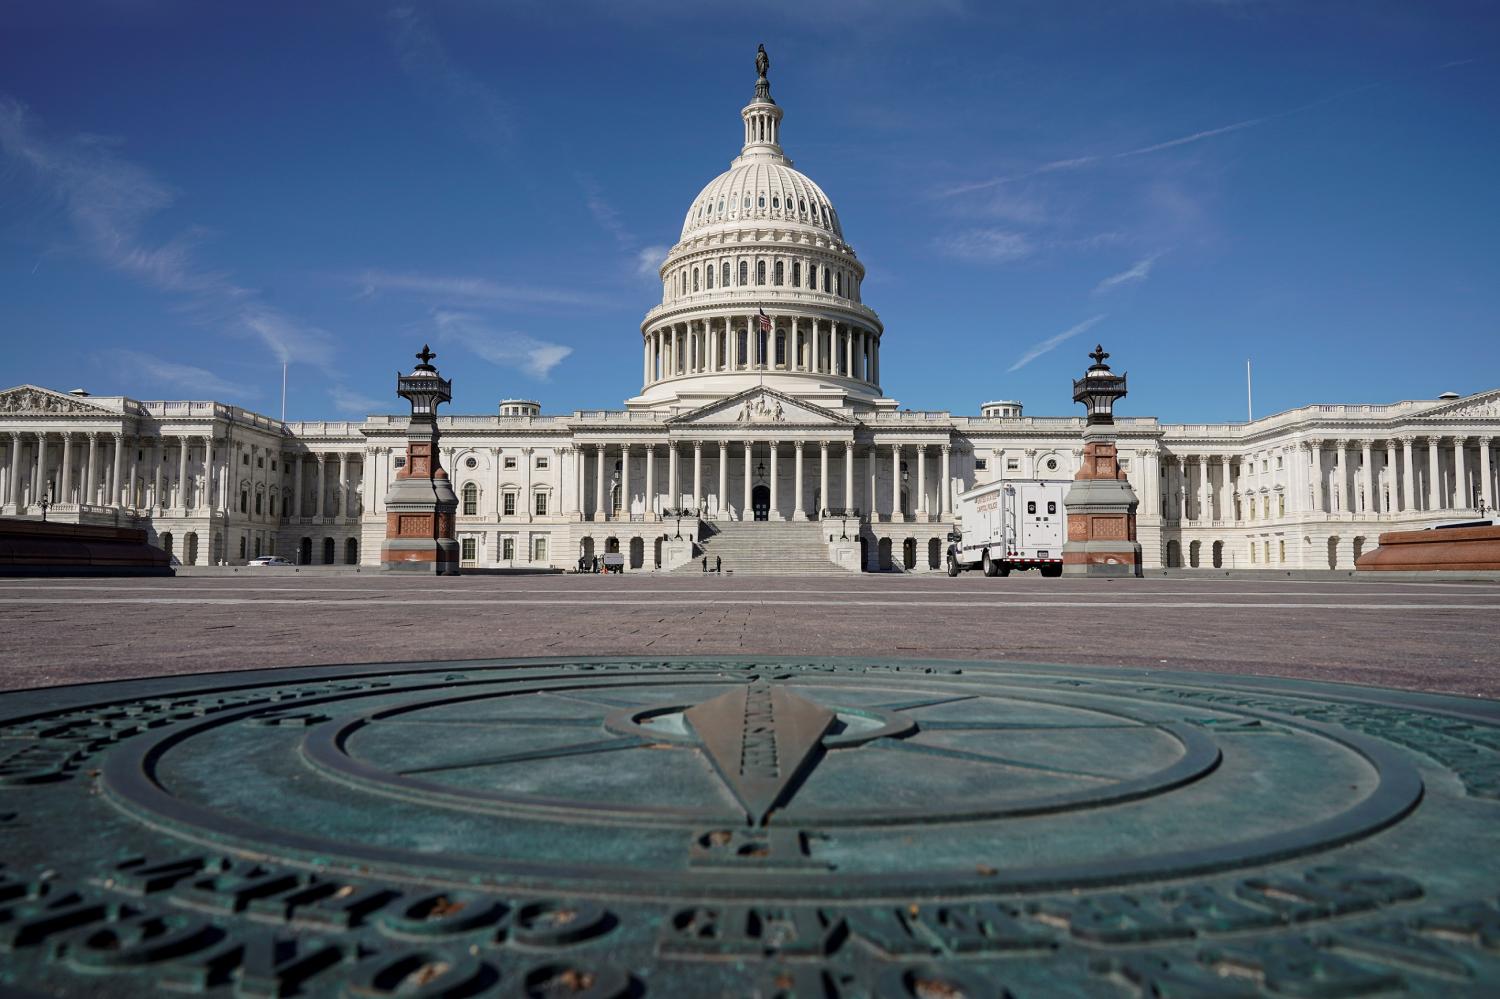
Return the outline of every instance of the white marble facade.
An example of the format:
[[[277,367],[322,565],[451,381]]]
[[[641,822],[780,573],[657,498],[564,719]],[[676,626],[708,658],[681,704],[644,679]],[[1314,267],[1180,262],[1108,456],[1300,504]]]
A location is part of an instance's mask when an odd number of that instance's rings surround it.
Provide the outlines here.
[[[739,156],[692,201],[679,240],[661,266],[663,300],[641,323],[642,391],[621,408],[545,416],[535,400],[503,400],[494,414],[440,417],[442,458],[461,500],[457,529],[465,567],[570,567],[581,554],[620,550],[634,572],[662,567],[670,536],[698,529],[697,520],[829,520],[847,534],[857,521],[865,569],[936,570],[956,491],[997,478],[1070,478],[1082,454],[1082,417],[1026,417],[1019,402],[983,402],[977,416],[905,411],[882,390],[882,323],[862,299],[864,271],[826,194],[787,159],[780,144],[781,111],[763,78],[741,115],[745,139]],[[143,526],[185,564],[207,564],[278,553],[303,563],[377,565],[386,522],[381,502],[403,452],[405,416],[289,423],[212,401],[146,402],[21,386],[0,392],[0,514],[36,517],[46,497],[49,520]],[[1118,419],[1122,463],[1140,499],[1139,533],[1147,566],[1301,569],[1345,568],[1383,532],[1471,516],[1496,502],[1500,389],[1392,404],[1310,405],[1248,423],[1164,424],[1149,416]],[[445,375],[464,377],[450,357]]]

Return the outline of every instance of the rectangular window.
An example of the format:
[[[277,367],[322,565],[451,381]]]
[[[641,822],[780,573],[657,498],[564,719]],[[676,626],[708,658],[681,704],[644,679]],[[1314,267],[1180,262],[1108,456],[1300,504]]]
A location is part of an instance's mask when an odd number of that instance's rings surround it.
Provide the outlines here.
[[[1270,518],[1270,500],[1269,496],[1262,496],[1262,514],[1263,518]]]
[[[404,468],[406,464],[406,458],[403,456],[396,456],[394,459],[394,468],[399,469]]]
[[[475,561],[476,556],[476,540],[472,537],[466,537],[461,540],[461,560],[469,562]]]
[[[1257,547],[1255,542],[1251,541],[1249,554],[1251,564],[1257,564]]]
[[[1278,494],[1277,498],[1278,516],[1285,516],[1286,511],[1285,508],[1285,498],[1284,494]]]
[[[1270,565],[1270,544],[1269,540],[1263,541],[1263,552],[1265,564]]]
[[[547,537],[540,536],[534,539],[533,546],[533,562],[544,563],[548,561],[548,554]]]
[[[1278,470],[1283,469],[1283,456],[1278,454],[1277,459],[1276,466]]]
[[[1285,563],[1286,559],[1286,544],[1284,539],[1280,539],[1278,542],[1279,558],[1279,563]]]
[[[984,458],[976,458],[974,464],[976,470],[981,471],[987,470],[988,464],[988,460]]]
[[[537,493],[535,496],[535,514],[538,516],[545,516],[547,513],[547,493]]]
[[[503,460],[503,467],[506,469],[515,469],[517,466],[517,462],[515,456],[506,456]]]
[[[504,537],[501,543],[501,554],[502,560],[509,561],[513,560],[515,555],[515,540],[511,537]]]
[[[1016,458],[1008,458],[1006,461],[1006,471],[1020,471],[1020,460]]]
[[[506,492],[503,496],[503,504],[502,513],[506,516],[514,516],[516,512],[516,492]]]
[[[463,493],[462,504],[462,511],[465,516],[473,516],[477,514],[477,491],[471,488],[466,488]]]
[[[535,460],[536,462],[535,467],[539,470],[545,470],[549,468],[550,464],[548,456],[537,456]]]

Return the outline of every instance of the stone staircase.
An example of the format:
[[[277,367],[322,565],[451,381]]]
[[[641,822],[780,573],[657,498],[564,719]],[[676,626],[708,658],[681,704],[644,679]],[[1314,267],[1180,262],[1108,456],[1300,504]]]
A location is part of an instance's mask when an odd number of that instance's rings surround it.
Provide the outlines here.
[[[699,544],[701,552],[691,561],[671,571],[683,574],[702,573],[702,557],[707,556],[712,571],[716,556],[722,558],[722,571],[736,575],[829,575],[849,576],[849,572],[830,560],[822,523],[817,522],[719,521],[709,526],[714,532]]]

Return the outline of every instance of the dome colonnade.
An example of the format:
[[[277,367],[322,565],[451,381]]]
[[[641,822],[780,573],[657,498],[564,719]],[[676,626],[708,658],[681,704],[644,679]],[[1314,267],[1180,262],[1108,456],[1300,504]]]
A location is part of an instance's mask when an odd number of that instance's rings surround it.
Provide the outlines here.
[[[860,301],[864,267],[844,237],[837,211],[820,186],[793,167],[780,146],[782,109],[771,99],[768,82],[762,74],[751,102],[741,111],[745,142],[728,170],[708,183],[688,208],[680,238],[661,266],[662,302],[642,322],[643,391],[631,408],[653,408],[742,391],[767,375],[780,376],[768,383],[795,396],[807,390],[830,402],[830,385],[856,402],[880,397],[880,349],[883,327],[877,315]]]

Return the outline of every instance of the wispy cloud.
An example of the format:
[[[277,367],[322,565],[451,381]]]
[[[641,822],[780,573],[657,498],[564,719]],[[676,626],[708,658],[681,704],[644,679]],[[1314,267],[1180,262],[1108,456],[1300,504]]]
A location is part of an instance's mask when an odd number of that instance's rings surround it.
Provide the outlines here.
[[[1105,278],[1099,282],[1093,290],[1092,294],[1096,295],[1104,293],[1121,286],[1145,281],[1150,275],[1153,267],[1160,254],[1156,254],[1149,257],[1141,259],[1126,270]]]
[[[618,304],[605,296],[563,288],[503,283],[480,277],[366,270],[346,279],[358,287],[360,297],[375,297],[386,293],[403,294],[449,304],[478,306],[524,305],[593,307],[608,308]]]
[[[585,203],[589,211],[601,228],[610,234],[622,248],[629,249],[635,245],[636,239],[623,223],[617,209],[606,200],[602,189],[596,181],[586,175],[578,174],[577,179],[585,194]]]
[[[175,192],[149,171],[116,155],[110,143],[82,135],[61,142],[39,134],[22,103],[0,94],[0,151],[8,160],[24,165],[61,207],[84,251],[110,268],[161,291],[184,296],[183,304],[199,323],[217,326],[228,333],[259,339],[282,364],[295,359],[325,365],[332,357],[332,339],[326,332],[307,325],[265,303],[254,290],[236,284],[228,273],[207,269],[198,262],[196,250],[207,236],[203,228],[192,228],[155,245],[144,234],[147,225],[174,202]]]
[[[1112,160],[1132,158],[1192,144],[1215,137],[1244,130],[1311,110],[1381,86],[1378,82],[1352,88],[1288,109],[1219,126],[1199,130],[1192,133],[1134,148],[1107,154],[1090,154],[1054,160],[1026,170],[941,188],[935,193],[939,198],[955,197],[1054,172],[1077,169]],[[1466,59],[1444,65],[1461,65]]]
[[[1036,248],[1032,241],[1024,234],[1008,230],[989,228],[977,228],[941,237],[936,242],[937,248],[943,253],[964,260],[987,263],[1000,263],[1014,261],[1031,255]]]
[[[328,397],[337,411],[359,416],[386,411],[392,411],[400,407],[392,404],[391,400],[380,400],[351,390],[341,385],[334,385],[328,389]]]
[[[439,339],[457,343],[494,364],[517,369],[537,379],[545,380],[553,369],[574,351],[572,347],[542,341],[525,334],[498,330],[490,326],[483,317],[468,313],[440,310],[432,316]]]
[[[636,253],[635,262],[635,273],[641,278],[658,278],[661,266],[671,248],[663,245],[650,245],[639,249]]]
[[[509,152],[514,131],[510,106],[491,88],[452,60],[441,40],[424,15],[412,7],[394,7],[387,14],[391,43],[403,72],[447,109],[458,115],[464,128],[478,140],[502,152]]]
[[[112,369],[116,374],[143,382],[152,387],[164,387],[202,399],[233,399],[253,397],[259,394],[256,389],[226,380],[204,368],[165,360],[144,352],[126,349],[107,349],[97,353],[97,360]]]
[[[1088,330],[1107,317],[1104,313],[1083,321],[1065,331],[1041,341],[1030,348],[1006,370],[1010,372],[1015,372],[1037,358],[1051,351],[1064,342]]]

